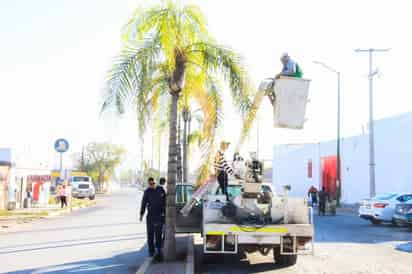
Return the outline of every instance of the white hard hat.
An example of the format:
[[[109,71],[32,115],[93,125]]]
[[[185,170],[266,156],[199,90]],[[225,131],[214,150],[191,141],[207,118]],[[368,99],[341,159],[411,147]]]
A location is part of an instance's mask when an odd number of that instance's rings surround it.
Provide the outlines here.
[[[289,56],[287,52],[284,52],[281,56],[281,58],[288,58]]]

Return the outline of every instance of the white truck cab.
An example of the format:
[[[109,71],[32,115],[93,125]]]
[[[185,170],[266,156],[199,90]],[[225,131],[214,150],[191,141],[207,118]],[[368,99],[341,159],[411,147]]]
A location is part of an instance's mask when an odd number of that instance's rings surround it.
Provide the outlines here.
[[[69,180],[70,183],[72,187],[72,196],[76,198],[88,198],[91,200],[95,199],[95,189],[94,185],[90,176],[71,176]]]

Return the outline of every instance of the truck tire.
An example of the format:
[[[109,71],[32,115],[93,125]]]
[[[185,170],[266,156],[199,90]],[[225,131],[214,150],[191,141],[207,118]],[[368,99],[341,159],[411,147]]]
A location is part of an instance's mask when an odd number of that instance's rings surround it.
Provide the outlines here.
[[[95,199],[95,195],[91,195],[93,196],[89,196],[89,200],[94,200]]]
[[[275,248],[273,251],[273,255],[275,263],[276,264],[283,267],[287,267],[295,265],[297,262],[297,255],[281,255],[280,252],[280,248]]]
[[[379,220],[376,219],[372,219],[370,220],[373,225],[380,225],[382,222]]]

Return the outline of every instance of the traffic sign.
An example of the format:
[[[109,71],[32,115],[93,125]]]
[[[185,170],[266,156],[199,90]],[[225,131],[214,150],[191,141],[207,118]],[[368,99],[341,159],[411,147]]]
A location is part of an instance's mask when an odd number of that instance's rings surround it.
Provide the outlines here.
[[[60,153],[62,153],[66,152],[69,148],[69,144],[67,140],[65,139],[59,139],[55,141],[54,146],[55,150]]]

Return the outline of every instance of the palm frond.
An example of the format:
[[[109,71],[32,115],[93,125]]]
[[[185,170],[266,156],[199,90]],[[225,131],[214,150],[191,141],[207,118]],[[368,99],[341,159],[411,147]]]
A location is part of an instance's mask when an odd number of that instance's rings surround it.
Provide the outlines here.
[[[265,91],[258,91],[255,96],[251,107],[249,111],[246,115],[246,117],[243,122],[240,139],[235,149],[235,152],[239,152],[241,145],[242,145],[249,134],[251,128],[256,118],[257,112],[260,106],[265,95]]]
[[[250,96],[252,91],[249,79],[241,60],[240,56],[236,54],[233,50],[223,47],[211,42],[200,42],[190,46],[188,50],[193,58],[198,60],[201,55],[202,67],[208,75],[223,75],[224,80],[228,83],[231,90],[234,103],[238,108],[241,113],[247,113],[251,107]]]

